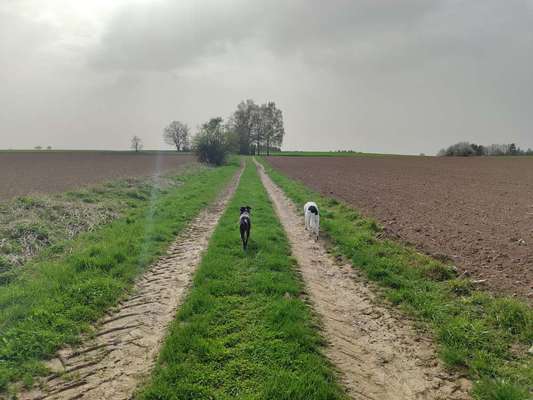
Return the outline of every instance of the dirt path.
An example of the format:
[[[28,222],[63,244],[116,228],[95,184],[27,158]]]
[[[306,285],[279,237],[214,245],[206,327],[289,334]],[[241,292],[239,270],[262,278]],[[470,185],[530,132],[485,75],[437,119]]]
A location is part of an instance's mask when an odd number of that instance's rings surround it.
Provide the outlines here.
[[[230,184],[213,205],[203,210],[177,238],[167,251],[167,255],[159,259],[137,282],[131,295],[119,305],[116,311],[110,313],[100,322],[93,338],[85,342],[81,347],[61,350],[57,358],[49,364],[56,373],[46,378],[41,388],[30,393],[24,393],[19,397],[24,400],[49,399],[118,400],[131,398],[138,383],[149,374],[158,354],[168,326],[175,316],[176,310],[183,300],[191,283],[192,277],[217,223],[238,184],[243,169],[235,176]]]
[[[459,379],[446,373],[439,364],[430,340],[416,333],[409,322],[393,311],[381,305],[369,285],[351,265],[338,265],[327,253],[324,243],[313,241],[304,229],[303,216],[264,172],[263,167],[259,166],[261,178],[274,204],[277,213],[286,231],[312,304],[322,320],[325,337],[329,344],[326,349],[327,356],[340,371],[341,380],[352,399],[392,400],[441,399],[451,400],[468,399],[467,390],[471,384],[465,379]]]

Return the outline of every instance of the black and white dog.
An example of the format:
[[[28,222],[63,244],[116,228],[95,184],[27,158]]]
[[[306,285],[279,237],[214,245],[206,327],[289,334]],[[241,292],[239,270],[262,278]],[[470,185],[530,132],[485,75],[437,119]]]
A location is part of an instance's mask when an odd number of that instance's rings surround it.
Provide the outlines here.
[[[246,250],[251,229],[251,218],[250,213],[252,208],[248,206],[240,207],[240,216],[239,220],[240,230],[241,239],[243,244],[243,249]]]
[[[319,231],[320,219],[318,207],[315,202],[307,202],[304,207],[304,211],[305,227],[306,230],[310,230],[314,238],[318,240],[319,235]]]

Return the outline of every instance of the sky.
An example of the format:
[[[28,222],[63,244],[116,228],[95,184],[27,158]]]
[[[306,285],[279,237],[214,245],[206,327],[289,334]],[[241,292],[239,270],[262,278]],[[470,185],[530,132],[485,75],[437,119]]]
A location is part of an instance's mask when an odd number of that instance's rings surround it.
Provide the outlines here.
[[[440,148],[461,140],[485,144],[517,142],[522,148],[533,147],[533,0],[112,0],[0,0],[0,148],[32,148],[37,145],[71,149],[127,149],[133,135],[139,136],[147,149],[168,148],[162,140],[162,130],[172,120],[184,121],[196,132],[198,125],[215,116],[229,117],[240,101],[250,98],[259,103],[273,100],[284,113],[286,135],[283,148],[289,150],[327,150],[348,149],[381,153],[435,154]]]

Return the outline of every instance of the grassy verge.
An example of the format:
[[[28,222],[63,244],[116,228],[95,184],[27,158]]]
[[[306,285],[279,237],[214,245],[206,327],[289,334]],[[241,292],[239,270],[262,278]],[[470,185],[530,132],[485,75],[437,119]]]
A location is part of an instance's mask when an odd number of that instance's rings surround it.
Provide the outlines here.
[[[280,400],[339,399],[344,398],[328,363],[321,354],[321,340],[316,331],[309,308],[300,298],[302,286],[293,270],[294,263],[286,237],[252,163],[248,162],[239,187],[235,195],[212,237],[208,249],[196,274],[192,290],[172,324],[151,381],[137,397],[144,400],[167,399],[276,399]],[[248,252],[243,254],[238,231],[238,210],[241,205],[251,205],[253,227]]]
[[[177,178],[182,184],[162,192],[155,186],[146,198],[120,218],[91,232],[81,234],[71,241],[64,241],[53,246],[46,252],[24,266],[14,280],[0,288],[0,389],[5,391],[10,382],[22,380],[27,384],[31,383],[32,377],[46,372],[41,361],[52,355],[62,344],[78,342],[80,333],[89,331],[92,323],[130,287],[135,277],[160,254],[181,230],[202,208],[206,206],[229,181],[238,168],[237,163],[216,169],[201,168]]]
[[[147,177],[122,179],[71,191],[49,195],[24,196],[0,203],[0,285],[5,285],[15,278],[20,268],[28,261],[38,256],[49,248],[74,238],[80,233],[93,230],[126,214],[135,208],[141,207],[149,201],[155,187],[160,196],[164,196],[182,183],[176,178],[177,173],[155,177]],[[180,175],[192,174],[195,167],[189,167],[180,171]],[[42,258],[50,257],[45,253]]]
[[[381,285],[387,298],[417,318],[423,326],[431,329],[438,345],[440,356],[448,366],[459,369],[475,381],[473,394],[476,399],[491,400],[522,400],[531,399],[533,387],[533,356],[527,352],[533,341],[533,310],[525,304],[517,300],[504,297],[495,297],[475,289],[470,281],[458,278],[450,267],[417,252],[413,249],[379,238],[380,227],[373,221],[362,217],[352,208],[334,199],[323,197],[309,189],[302,184],[283,175],[261,160],[270,176],[297,205],[302,205],[312,197],[318,203],[322,213],[321,228],[329,237],[336,251],[352,260],[353,264],[365,271],[368,277]]]

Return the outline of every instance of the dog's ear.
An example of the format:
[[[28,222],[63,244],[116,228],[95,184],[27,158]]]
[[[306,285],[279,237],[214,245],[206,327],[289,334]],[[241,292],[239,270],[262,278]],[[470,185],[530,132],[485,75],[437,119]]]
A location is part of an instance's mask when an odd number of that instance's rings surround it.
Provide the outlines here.
[[[250,206],[246,206],[247,211],[250,212],[252,208]]]
[[[240,213],[243,213],[246,209],[246,207],[240,207]]]

